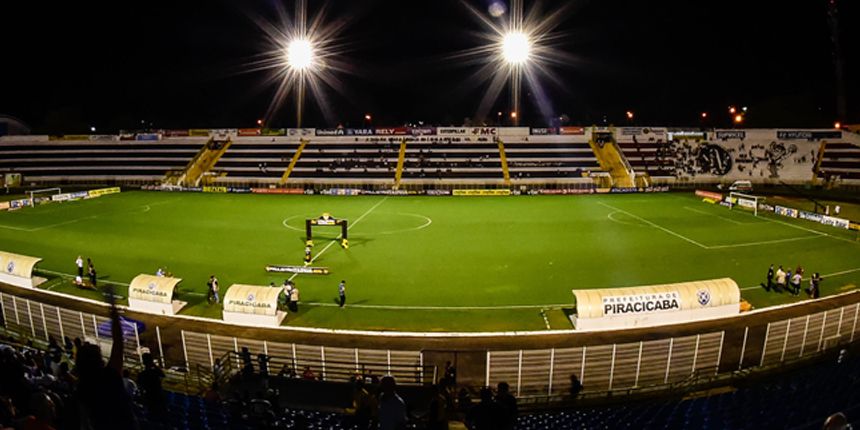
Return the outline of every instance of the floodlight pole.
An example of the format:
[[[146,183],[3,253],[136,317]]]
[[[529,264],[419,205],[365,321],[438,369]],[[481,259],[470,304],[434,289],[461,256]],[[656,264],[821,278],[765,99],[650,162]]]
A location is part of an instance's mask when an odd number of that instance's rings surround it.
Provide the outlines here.
[[[303,110],[303,105],[305,89],[305,71],[301,70],[299,73],[297,87],[297,128],[302,128]]]
[[[521,74],[522,72],[520,64],[511,64],[511,82],[512,106],[512,112],[516,114],[512,116],[512,122],[514,126],[519,126],[520,110],[520,96]]]

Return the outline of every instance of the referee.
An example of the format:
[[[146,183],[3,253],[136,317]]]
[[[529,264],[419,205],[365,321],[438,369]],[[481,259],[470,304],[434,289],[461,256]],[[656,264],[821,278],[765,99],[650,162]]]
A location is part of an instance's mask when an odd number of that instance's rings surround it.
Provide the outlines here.
[[[339,285],[338,289],[339,295],[339,304],[340,308],[343,308],[345,304],[346,297],[345,292],[345,280],[342,280]]]

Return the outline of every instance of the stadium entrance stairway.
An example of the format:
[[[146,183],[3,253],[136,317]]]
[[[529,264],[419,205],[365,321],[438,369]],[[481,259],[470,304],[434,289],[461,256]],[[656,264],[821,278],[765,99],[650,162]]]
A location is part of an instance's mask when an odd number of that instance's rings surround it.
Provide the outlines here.
[[[614,132],[599,132],[593,128],[589,143],[602,169],[610,173],[613,187],[630,188],[635,186],[635,172],[618,147],[614,138]]]
[[[305,139],[301,139],[299,146],[293,156],[279,183],[282,187],[288,180],[291,174],[294,169],[296,164],[301,156],[302,152],[307,145],[309,141]]]
[[[203,176],[212,169],[221,157],[231,145],[231,139],[228,137],[226,141],[217,140],[211,137],[179,175],[168,173],[165,177],[163,183],[171,185],[198,186]]]

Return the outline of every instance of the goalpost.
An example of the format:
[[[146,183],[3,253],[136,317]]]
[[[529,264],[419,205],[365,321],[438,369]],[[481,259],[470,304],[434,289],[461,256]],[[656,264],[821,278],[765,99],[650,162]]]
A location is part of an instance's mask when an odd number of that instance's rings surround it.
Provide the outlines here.
[[[36,195],[46,194],[50,196],[63,193],[62,192],[61,188],[56,187],[54,188],[49,188],[34,190],[29,191],[29,198],[31,206],[35,206],[36,200],[35,202]]]
[[[729,195],[731,205],[729,209],[733,209],[737,206],[743,209],[751,210],[757,217],[759,205],[765,201],[765,197],[741,193],[732,191]]]

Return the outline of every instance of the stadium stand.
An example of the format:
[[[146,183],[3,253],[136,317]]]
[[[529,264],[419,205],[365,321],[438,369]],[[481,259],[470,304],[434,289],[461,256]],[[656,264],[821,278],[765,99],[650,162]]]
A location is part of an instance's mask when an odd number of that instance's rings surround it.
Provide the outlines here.
[[[265,182],[275,181],[281,177],[300,144],[298,139],[283,137],[242,137],[233,139],[231,146],[215,165],[213,173],[217,175],[222,174],[225,178],[233,179],[256,180]]]
[[[290,177],[292,182],[301,182],[336,179],[343,182],[354,183],[393,183],[398,155],[399,139],[378,137],[314,137],[309,140]]]
[[[37,139],[27,136],[0,137],[0,171],[12,171],[23,174],[27,182],[47,182],[54,183],[113,180],[126,181],[160,181],[168,170],[183,169],[206,142],[208,138],[172,138],[148,141],[92,140],[57,140]]]
[[[407,143],[402,180],[403,184],[416,183],[425,183],[434,181],[445,180],[463,183],[468,182],[501,182],[503,177],[498,146],[493,137],[426,137],[422,136],[409,139]]]
[[[838,177],[842,180],[860,180],[860,146],[851,143],[841,142],[836,143],[827,143],[819,166],[818,177],[826,179],[834,176]]]
[[[671,145],[662,138],[657,138],[651,137],[644,141],[637,139],[636,136],[620,136],[617,142],[624,155],[637,173],[646,173],[652,177],[670,177],[674,176],[675,170],[675,156]]]
[[[527,182],[531,179],[542,180],[559,180],[588,177],[590,173],[599,171],[600,167],[586,137],[582,136],[529,136],[518,138],[509,138],[505,140],[505,147],[511,178],[519,182]]]

